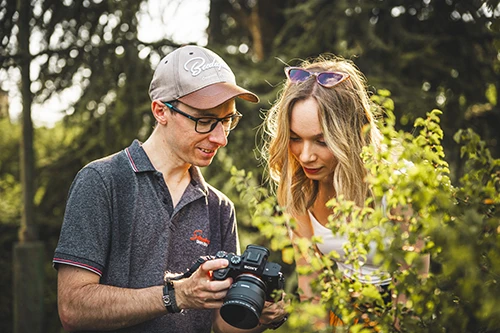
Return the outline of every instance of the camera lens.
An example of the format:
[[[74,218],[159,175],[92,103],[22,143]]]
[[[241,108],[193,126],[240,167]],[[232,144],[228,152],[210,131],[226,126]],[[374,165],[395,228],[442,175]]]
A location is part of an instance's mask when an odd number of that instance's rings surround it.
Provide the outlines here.
[[[265,291],[266,287],[263,281],[254,275],[248,274],[240,274],[235,280],[227,294],[220,311],[222,317],[226,322],[235,327],[242,329],[250,329],[255,327],[258,325],[260,316],[263,308],[266,296]]]

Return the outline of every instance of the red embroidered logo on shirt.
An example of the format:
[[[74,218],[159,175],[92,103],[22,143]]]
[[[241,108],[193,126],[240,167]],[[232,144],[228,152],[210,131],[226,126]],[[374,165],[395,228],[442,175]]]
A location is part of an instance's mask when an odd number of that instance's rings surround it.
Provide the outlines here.
[[[193,236],[189,239],[195,241],[197,242],[195,243],[202,245],[206,247],[210,244],[210,242],[207,238],[203,238],[202,235],[203,231],[199,229],[198,229],[193,232]]]

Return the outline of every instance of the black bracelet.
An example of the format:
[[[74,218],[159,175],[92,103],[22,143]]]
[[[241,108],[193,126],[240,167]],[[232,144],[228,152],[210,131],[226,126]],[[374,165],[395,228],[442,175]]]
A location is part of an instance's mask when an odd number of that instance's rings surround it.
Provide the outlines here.
[[[169,314],[170,313],[180,313],[181,311],[177,305],[175,295],[175,291],[173,283],[168,277],[165,281],[165,284],[163,290],[163,302]]]
[[[281,319],[281,320],[277,322],[273,322],[269,324],[268,325],[270,329],[275,330],[281,326],[287,321],[288,317],[288,315],[287,315]]]

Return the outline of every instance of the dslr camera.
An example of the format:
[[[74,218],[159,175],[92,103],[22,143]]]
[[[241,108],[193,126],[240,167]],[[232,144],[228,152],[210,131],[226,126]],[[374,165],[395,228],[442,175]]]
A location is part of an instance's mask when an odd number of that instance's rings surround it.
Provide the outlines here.
[[[233,278],[233,282],[224,300],[220,310],[221,316],[228,324],[241,329],[250,329],[256,327],[259,322],[259,318],[263,309],[265,301],[274,301],[281,298],[281,296],[274,297],[274,291],[284,289],[284,278],[279,264],[267,261],[270,253],[268,249],[264,247],[256,245],[248,245],[246,249],[241,256],[223,251],[218,251],[214,258],[223,258],[227,259],[229,263],[228,267],[213,271],[213,279],[218,280],[223,280],[229,277]]]

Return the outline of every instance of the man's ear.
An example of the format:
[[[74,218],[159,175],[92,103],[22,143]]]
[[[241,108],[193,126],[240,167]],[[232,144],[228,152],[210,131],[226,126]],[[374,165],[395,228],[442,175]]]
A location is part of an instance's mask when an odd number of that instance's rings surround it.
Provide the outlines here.
[[[152,113],[154,117],[158,124],[165,125],[168,121],[167,117],[169,112],[170,112],[169,108],[160,101],[158,100],[154,100],[151,105]]]

